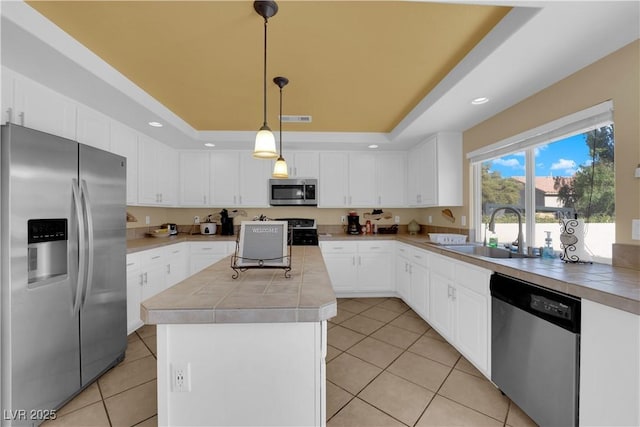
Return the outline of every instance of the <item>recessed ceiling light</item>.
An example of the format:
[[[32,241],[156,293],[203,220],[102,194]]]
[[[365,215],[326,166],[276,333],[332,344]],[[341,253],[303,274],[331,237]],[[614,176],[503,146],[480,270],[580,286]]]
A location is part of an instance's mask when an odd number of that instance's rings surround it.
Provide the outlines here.
[[[368,148],[373,149],[375,149],[379,147],[379,146],[375,144],[370,144],[372,145],[368,145]]]
[[[153,127],[163,127],[163,124],[159,122],[155,121],[152,121],[148,122],[149,125]]]
[[[207,147],[215,147],[215,144],[213,143],[205,143],[203,144]]]
[[[479,97],[474,99],[470,102],[474,105],[480,105],[488,102],[489,100],[489,98],[485,97]]]

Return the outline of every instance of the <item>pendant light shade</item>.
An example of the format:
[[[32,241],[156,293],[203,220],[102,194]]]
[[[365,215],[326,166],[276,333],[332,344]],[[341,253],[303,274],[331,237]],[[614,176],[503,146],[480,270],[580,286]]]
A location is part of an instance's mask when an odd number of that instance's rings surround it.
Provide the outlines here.
[[[263,124],[256,136],[253,157],[264,159],[272,159],[278,156],[276,149],[275,139],[273,134],[267,123],[267,84],[266,80],[267,70],[267,29],[268,19],[277,13],[278,7],[275,1],[254,1],[254,8],[257,13],[264,18],[264,57],[263,80]]]
[[[274,166],[272,177],[275,178],[288,178],[288,167],[285,160],[282,155],[282,117],[283,111],[282,104],[283,106],[282,97],[282,88],[288,84],[289,80],[285,77],[280,77],[280,76],[273,79],[274,83],[279,86],[280,99],[279,106],[280,104],[279,119],[280,153],[278,158]]]

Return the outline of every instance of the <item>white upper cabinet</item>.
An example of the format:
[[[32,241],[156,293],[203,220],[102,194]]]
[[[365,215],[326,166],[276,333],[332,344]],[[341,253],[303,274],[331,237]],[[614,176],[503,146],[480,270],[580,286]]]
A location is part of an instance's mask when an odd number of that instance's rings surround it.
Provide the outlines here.
[[[76,104],[64,96],[22,76],[12,76],[11,72],[7,80],[13,80],[13,97],[12,101],[3,95],[3,105],[6,101],[10,105],[4,106],[3,114],[10,122],[66,138],[76,140]],[[3,76],[3,92],[5,82]],[[7,70],[3,68],[3,73]]]
[[[138,152],[139,158],[138,195],[139,203],[145,205],[177,205],[178,181],[175,150],[168,147],[143,135],[139,135]]]
[[[250,151],[218,151],[210,153],[210,191],[211,201],[210,205],[230,207],[236,206],[249,207],[268,207],[268,180],[271,176],[272,162],[261,159],[254,159]]]
[[[268,192],[268,181],[271,177],[272,169],[272,163],[263,159],[255,159],[250,151],[240,152],[240,170],[236,172],[236,176],[239,181],[239,206],[252,207],[269,207]]]
[[[138,203],[138,137],[136,132],[131,129],[112,120],[110,124],[110,147],[112,152],[127,158],[127,204],[134,205]]]
[[[0,100],[2,113],[1,120],[1,124],[5,124],[11,122],[14,110],[14,79],[11,73],[9,73],[3,66],[0,78],[1,76],[1,83]]]
[[[457,132],[444,132],[436,135],[409,151],[407,182],[408,192],[408,205],[413,206],[462,206],[462,134]]]
[[[375,206],[377,201],[376,176],[376,158],[374,153],[367,152],[349,153],[349,179],[348,183],[349,193],[349,201],[348,206],[353,207],[368,207]]]
[[[210,162],[208,154],[200,151],[190,151],[186,152],[180,152],[179,157],[180,186],[179,189],[179,204],[182,206],[206,206],[211,202],[210,193],[210,178],[209,174],[210,168]]]
[[[239,169],[239,152],[235,151],[215,151],[210,153],[210,194],[211,204],[218,206],[234,206],[238,205],[239,193],[238,177]]]
[[[78,105],[77,116],[77,141],[81,143],[95,147],[106,151],[110,151],[110,119],[105,115],[87,107],[82,105]]]
[[[406,207],[407,203],[406,197],[407,187],[407,165],[405,152],[381,152],[376,154],[376,182],[377,192],[375,205],[381,207]]]
[[[319,178],[318,187],[319,196],[318,207],[346,207],[350,205],[348,198],[348,184],[349,174],[348,170],[349,164],[348,157],[348,153],[340,152],[321,152],[319,155]]]
[[[294,152],[286,153],[285,151],[285,158],[289,171],[289,178],[318,178],[319,172],[319,160],[317,152]]]

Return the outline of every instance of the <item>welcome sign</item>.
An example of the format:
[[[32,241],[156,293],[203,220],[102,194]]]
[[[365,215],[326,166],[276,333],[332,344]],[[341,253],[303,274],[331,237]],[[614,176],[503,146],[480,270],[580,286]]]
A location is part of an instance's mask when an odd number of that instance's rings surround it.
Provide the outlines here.
[[[283,267],[288,265],[288,255],[287,251],[288,235],[288,225],[287,221],[242,221],[241,226],[239,240],[239,252],[237,262],[237,267],[264,266]]]

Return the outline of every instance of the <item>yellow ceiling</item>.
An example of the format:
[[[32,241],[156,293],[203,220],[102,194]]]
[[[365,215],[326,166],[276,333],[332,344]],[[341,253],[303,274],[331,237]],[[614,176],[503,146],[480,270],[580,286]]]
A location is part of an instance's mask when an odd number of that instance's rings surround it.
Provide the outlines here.
[[[285,124],[288,131],[390,132],[508,12],[509,7],[390,1],[279,1],[279,12],[268,21],[268,121],[272,129],[277,130],[278,88],[271,79],[281,74],[291,81],[283,90],[284,114],[314,116],[311,124]],[[28,1],[29,4],[136,84],[197,130],[256,130],[262,125],[263,19],[254,10],[252,1]]]

